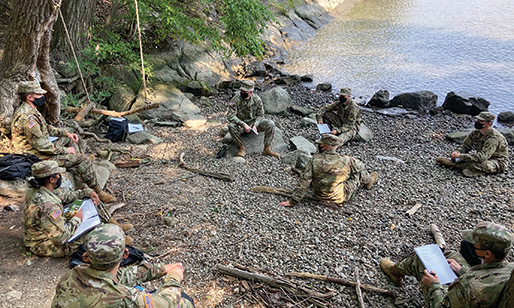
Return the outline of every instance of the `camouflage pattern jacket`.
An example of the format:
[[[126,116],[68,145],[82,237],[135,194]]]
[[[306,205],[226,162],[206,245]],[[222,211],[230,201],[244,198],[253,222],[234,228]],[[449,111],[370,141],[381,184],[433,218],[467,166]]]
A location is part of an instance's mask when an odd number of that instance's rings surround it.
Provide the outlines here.
[[[164,284],[154,293],[150,294],[136,287],[138,284],[159,278],[165,275],[165,264],[152,265],[144,261],[140,266],[131,266],[123,269],[119,269],[116,276],[107,271],[95,270],[87,264],[78,266],[66,273],[61,279],[56,289],[56,293],[53,299],[51,308],[80,308],[84,307],[95,308],[115,308],[122,307],[161,308],[165,307],[173,308],[177,307],[186,308],[194,307],[189,301],[181,298],[181,288],[179,282],[179,277],[174,277],[170,274],[166,275]]]
[[[32,252],[38,255],[43,256],[62,257],[62,255],[55,255],[75,232],[76,229],[81,222],[81,219],[76,217],[65,218],[64,216],[62,203],[69,203],[75,200],[89,196],[92,190],[88,189],[56,194],[50,191],[45,187],[41,187],[38,189],[31,188],[26,195],[25,202],[23,223],[25,228],[24,235],[24,245]]]
[[[253,93],[248,101],[241,98],[240,93],[237,93],[231,100],[229,104],[229,110],[227,116],[227,120],[231,123],[238,125],[242,128],[246,124],[250,126],[257,125],[260,120],[261,120],[264,113],[264,109],[263,104],[259,96]]]
[[[341,121],[342,126],[338,127],[333,127],[330,129],[338,131],[336,133],[339,134],[353,130],[357,132],[359,131],[362,120],[362,111],[358,105],[352,100],[350,100],[350,103],[346,106],[337,100],[333,103],[325,106],[320,109],[316,116],[318,122],[323,119],[326,112],[333,112],[337,114]]]
[[[497,160],[500,165],[500,171],[504,171],[509,165],[509,160],[508,145],[504,136],[494,128],[490,128],[488,132],[484,135],[481,134],[479,130],[475,130],[468,135],[461,146],[456,151],[463,153],[460,157],[462,161],[471,161],[481,163],[491,159]],[[477,151],[474,153],[466,154],[473,150]]]
[[[49,141],[49,136],[65,137],[67,133],[65,129],[60,129],[46,123],[46,121],[39,111],[33,108],[28,103],[23,102],[14,115],[11,127],[12,141],[15,148],[21,152],[33,154],[45,159],[53,155],[66,154],[68,150],[64,147],[58,146]]]
[[[510,277],[510,275],[514,268],[514,263],[510,263],[505,261],[498,263],[492,263],[477,265],[467,270],[464,266],[459,275],[459,276],[449,287],[443,286],[437,282],[430,285],[427,293],[429,306],[431,308],[491,308],[497,307],[502,291]]]
[[[350,176],[352,171],[352,167],[357,161],[352,157],[339,154],[333,150],[328,150],[314,156],[307,164],[305,170],[301,175],[298,183],[293,192],[291,203],[294,205],[300,202],[304,196],[308,187],[312,184],[313,190],[316,197],[322,200],[333,202],[341,204],[345,201],[345,194],[344,183]]]

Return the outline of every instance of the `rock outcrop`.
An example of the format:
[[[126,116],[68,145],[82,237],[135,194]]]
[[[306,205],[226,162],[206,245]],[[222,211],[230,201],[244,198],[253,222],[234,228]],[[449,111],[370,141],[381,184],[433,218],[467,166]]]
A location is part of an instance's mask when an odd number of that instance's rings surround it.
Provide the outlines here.
[[[477,115],[483,111],[487,111],[490,104],[488,101],[480,97],[464,93],[449,92],[447,95],[443,104],[443,108],[459,114],[464,114]]]

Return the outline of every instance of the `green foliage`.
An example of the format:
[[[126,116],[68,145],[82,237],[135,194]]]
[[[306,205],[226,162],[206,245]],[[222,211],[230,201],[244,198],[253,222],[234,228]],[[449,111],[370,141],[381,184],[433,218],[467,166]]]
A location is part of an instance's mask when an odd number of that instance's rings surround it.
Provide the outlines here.
[[[284,1],[272,0],[271,2],[270,0],[270,5],[274,7],[283,15],[288,16],[288,11],[293,8],[302,3],[302,1],[300,0],[288,0]]]

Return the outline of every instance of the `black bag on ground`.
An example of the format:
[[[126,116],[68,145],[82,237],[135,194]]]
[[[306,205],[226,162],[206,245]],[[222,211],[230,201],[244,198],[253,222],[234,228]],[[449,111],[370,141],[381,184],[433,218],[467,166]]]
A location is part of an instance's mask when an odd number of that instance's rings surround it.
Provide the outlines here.
[[[32,164],[40,161],[40,158],[34,155],[30,154],[20,154],[4,153],[0,153],[0,180],[16,180],[23,179],[27,176],[31,176],[31,168]]]
[[[124,245],[129,251],[129,256],[121,261],[121,266],[123,267],[131,265],[137,263],[137,264],[146,259],[143,252],[129,245]],[[83,243],[82,245],[79,246],[78,251],[77,251],[71,255],[69,263],[71,268],[73,268],[81,264],[85,264],[84,260],[83,260],[82,256],[86,251]]]
[[[123,118],[112,118],[109,122],[109,127],[108,131],[105,137],[113,142],[121,141],[125,141],[128,131],[128,126],[129,122],[126,118],[122,117]]]

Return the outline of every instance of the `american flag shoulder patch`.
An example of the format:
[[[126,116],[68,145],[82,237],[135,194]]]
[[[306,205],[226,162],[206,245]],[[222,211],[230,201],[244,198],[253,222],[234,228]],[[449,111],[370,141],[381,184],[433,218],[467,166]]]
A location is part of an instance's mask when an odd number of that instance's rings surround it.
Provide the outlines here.
[[[62,211],[59,209],[56,210],[56,211],[51,214],[51,216],[54,220],[61,216],[62,215]]]
[[[27,124],[27,128],[31,129],[33,127],[37,124],[36,123],[35,121],[32,121]]]
[[[152,298],[150,294],[144,294],[143,296],[144,298],[145,308],[152,308],[154,307]]]

